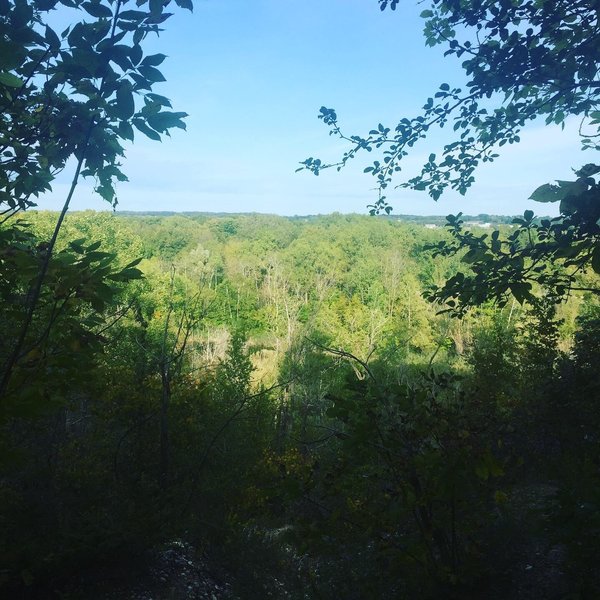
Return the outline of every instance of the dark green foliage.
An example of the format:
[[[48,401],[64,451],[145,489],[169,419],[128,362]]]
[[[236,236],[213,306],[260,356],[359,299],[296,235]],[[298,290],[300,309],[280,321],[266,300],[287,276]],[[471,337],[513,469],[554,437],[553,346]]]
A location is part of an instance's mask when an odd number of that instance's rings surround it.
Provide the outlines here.
[[[596,295],[600,294],[596,276],[600,274],[600,210],[598,186],[592,176],[598,169],[595,165],[588,165],[576,173],[580,177],[574,182],[561,182],[560,193],[551,192],[561,203],[561,216],[553,219],[536,220],[532,211],[525,211],[523,218],[514,218],[515,229],[504,236],[498,229],[489,236],[485,232],[479,235],[466,228],[460,214],[447,216],[447,225],[453,238],[451,242],[444,240],[429,247],[434,256],[454,256],[459,254],[472,273],[458,272],[446,281],[443,286],[433,288],[428,295],[429,300],[445,302],[453,314],[460,315],[471,306],[478,306],[492,299],[503,307],[511,293],[521,304],[526,301],[537,303],[534,286],[559,301],[575,291],[586,291]],[[533,195],[546,193],[539,190]]]
[[[481,552],[483,517],[494,502],[494,479],[503,473],[489,446],[496,443],[497,418],[492,404],[480,404],[464,396],[457,381],[448,373],[432,373],[418,378],[413,386],[407,388],[362,390],[336,399],[328,412],[341,439],[338,460],[347,465],[326,481],[324,490],[317,490],[317,494],[323,494],[324,503],[333,502],[336,522],[347,520],[362,529],[376,549],[372,559],[386,566],[385,581],[377,596],[383,598],[387,586],[393,581],[405,595],[419,591],[423,594],[477,584],[486,567],[477,564]],[[352,490],[348,506],[340,505],[337,498],[347,485]]]
[[[25,209],[35,204],[34,198],[48,190],[57,170],[64,168],[68,159],[73,156],[80,162],[82,176],[96,178],[96,191],[111,204],[116,205],[114,181],[126,181],[119,161],[124,152],[122,142],[134,138],[133,126],[146,135],[157,140],[172,127],[186,128],[182,120],[186,113],[169,111],[170,104],[167,99],[152,93],[153,84],[165,80],[155,67],[164,59],[164,55],[144,56],[141,44],[148,34],[160,32],[159,24],[171,16],[165,10],[170,3],[140,2],[137,10],[129,10],[124,1],[114,3],[90,2],[29,2],[12,0],[3,3],[0,12],[0,29],[3,35],[0,70],[0,104],[3,116],[1,128],[3,155],[0,183],[0,204],[11,210]],[[50,12],[59,4],[71,8],[82,8],[87,14],[87,19],[73,24],[60,34],[48,25]]]
[[[445,45],[445,55],[459,56],[468,79],[466,92],[444,82],[423,107],[423,113],[415,118],[402,118],[393,130],[380,124],[365,136],[347,136],[340,128],[335,110],[322,107],[319,116],[335,135],[347,141],[349,148],[340,161],[332,164],[313,158],[306,159],[302,165],[316,174],[324,168],[334,167],[341,168],[363,151],[379,150],[382,157],[364,170],[376,177],[380,195],[372,210],[379,211],[387,206],[383,194],[395,175],[401,170],[402,160],[419,140],[433,128],[451,124],[458,135],[456,140],[444,146],[441,158],[431,154],[420,175],[402,185],[419,190],[426,190],[436,200],[448,186],[464,194],[474,180],[474,173],[479,164],[494,160],[497,147],[518,142],[520,130],[530,121],[543,116],[547,124],[563,124],[568,115],[582,116],[588,128],[582,128],[583,146],[595,147],[598,101],[596,74],[597,55],[592,40],[597,38],[595,4],[587,0],[548,3],[525,0],[499,4],[491,0],[472,2],[432,0],[421,15],[425,21],[424,35],[428,46]],[[380,1],[382,11],[389,4],[394,10],[397,2]]]
[[[17,416],[30,416],[45,412],[51,407],[62,403],[68,390],[77,385],[82,373],[93,368],[94,358],[101,348],[102,338],[101,332],[106,324],[108,315],[114,312],[122,284],[141,277],[136,260],[119,268],[114,264],[114,254],[102,250],[100,242],[89,244],[83,239],[77,239],[51,257],[44,283],[41,289],[37,310],[12,367],[12,377],[4,392],[1,411],[2,421]],[[0,352],[0,363],[6,364],[13,349],[11,343],[15,331],[19,331],[27,315],[27,299],[41,262],[46,260],[48,245],[33,234],[26,223],[16,223],[11,227],[0,231],[0,259],[2,266],[0,289],[4,315],[2,336],[4,343]]]
[[[600,593],[600,582],[596,567],[600,522],[598,518],[600,503],[600,481],[598,466],[600,460],[599,443],[600,414],[597,407],[600,397],[600,388],[597,369],[600,359],[599,336],[599,312],[597,304],[590,304],[578,320],[581,327],[577,333],[570,360],[563,366],[562,384],[554,395],[550,395],[556,420],[554,432],[559,443],[562,456],[558,464],[558,469],[561,485],[557,493],[558,511],[552,515],[551,525],[558,540],[567,546],[571,560],[570,567],[577,585],[577,592],[581,598],[592,598]]]

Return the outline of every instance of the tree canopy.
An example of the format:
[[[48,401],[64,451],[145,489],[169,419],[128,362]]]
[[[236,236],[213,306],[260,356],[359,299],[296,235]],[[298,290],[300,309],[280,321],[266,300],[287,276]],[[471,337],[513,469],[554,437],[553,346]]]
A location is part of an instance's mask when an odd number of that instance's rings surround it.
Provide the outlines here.
[[[497,147],[519,141],[519,131],[530,121],[544,116],[546,123],[564,124],[566,118],[573,115],[582,117],[582,144],[596,148],[599,115],[597,111],[600,100],[597,61],[598,16],[596,2],[546,2],[542,0],[492,1],[472,1],[466,2],[435,0],[421,14],[425,21],[424,32],[427,46],[445,45],[445,54],[463,58],[462,66],[469,79],[465,90],[443,83],[432,97],[427,99],[421,114],[413,118],[402,118],[393,131],[381,124],[364,136],[343,134],[335,110],[322,107],[319,117],[331,128],[331,133],[350,142],[350,147],[338,162],[328,164],[310,157],[302,164],[315,173],[325,168],[342,167],[361,151],[379,150],[382,157],[365,170],[377,178],[380,192],[387,188],[409,150],[434,127],[452,126],[458,138],[444,146],[441,159],[432,154],[418,176],[401,185],[426,191],[436,200],[448,186],[464,194],[474,180],[473,175],[478,164],[495,159]],[[380,0],[381,9],[396,8],[398,0]],[[382,194],[376,208],[386,208],[385,199]]]

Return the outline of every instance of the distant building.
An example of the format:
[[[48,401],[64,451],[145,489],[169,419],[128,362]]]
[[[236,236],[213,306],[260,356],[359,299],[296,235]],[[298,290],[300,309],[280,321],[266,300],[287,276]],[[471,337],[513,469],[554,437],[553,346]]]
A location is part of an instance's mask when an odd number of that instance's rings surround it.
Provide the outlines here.
[[[426,223],[424,226],[425,228],[430,229],[434,229],[438,227],[438,225],[430,223]]]
[[[468,221],[464,223],[464,226],[469,227],[473,227],[488,228],[492,227],[492,224],[488,222],[482,223],[483,222],[472,221]]]

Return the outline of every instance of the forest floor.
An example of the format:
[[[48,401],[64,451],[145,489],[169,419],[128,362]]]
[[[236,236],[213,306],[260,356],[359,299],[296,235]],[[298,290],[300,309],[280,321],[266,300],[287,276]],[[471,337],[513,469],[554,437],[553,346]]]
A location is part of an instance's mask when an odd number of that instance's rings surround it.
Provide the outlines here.
[[[201,555],[188,543],[176,540],[162,548],[149,552],[147,557],[140,558],[130,565],[124,565],[93,574],[72,585],[62,597],[70,599],[86,598],[88,600],[240,600],[233,592],[228,574]]]
[[[515,487],[510,494],[509,528],[516,533],[513,538],[508,540],[505,550],[504,567],[498,575],[502,583],[491,596],[485,596],[491,600],[559,600],[568,596],[570,587],[566,569],[566,548],[548,535],[547,521],[549,504],[558,489],[552,483],[532,483]]]
[[[559,600],[569,597],[569,581],[565,571],[566,555],[565,547],[551,540],[544,526],[548,505],[556,491],[555,486],[547,483],[533,483],[513,489],[510,496],[510,508],[499,527],[508,527],[515,533],[511,540],[506,540],[506,535],[499,535],[505,540],[504,547],[498,549],[499,569],[480,596],[476,591],[468,596],[474,600]],[[108,570],[74,586],[62,597],[72,599],[84,597],[88,600],[245,600],[236,587],[235,577],[210,557],[198,552],[193,546],[178,539],[159,549],[152,551],[135,566],[128,565]],[[265,597],[284,599],[289,596],[288,592],[277,587],[275,582],[265,582]]]

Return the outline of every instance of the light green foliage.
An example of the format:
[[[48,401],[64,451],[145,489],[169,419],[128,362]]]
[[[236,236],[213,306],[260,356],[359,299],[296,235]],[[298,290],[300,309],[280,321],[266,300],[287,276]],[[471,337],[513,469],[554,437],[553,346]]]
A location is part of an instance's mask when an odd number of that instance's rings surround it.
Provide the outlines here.
[[[100,242],[101,248],[109,250],[115,255],[116,264],[120,265],[141,257],[143,253],[143,241],[133,228],[113,213],[105,212],[83,211],[69,214],[65,219],[62,226],[61,236],[57,241],[56,249],[61,250],[67,248],[70,241],[83,238],[87,240]],[[46,212],[29,211],[23,219],[30,224],[30,228],[39,239],[46,240],[50,238],[56,222],[56,213]]]
[[[166,218],[152,217],[148,217],[144,218],[144,223],[146,234],[144,237],[144,252],[146,257],[158,256],[168,261],[172,260],[182,251],[194,245],[194,224],[190,219],[178,216],[171,216]]]

